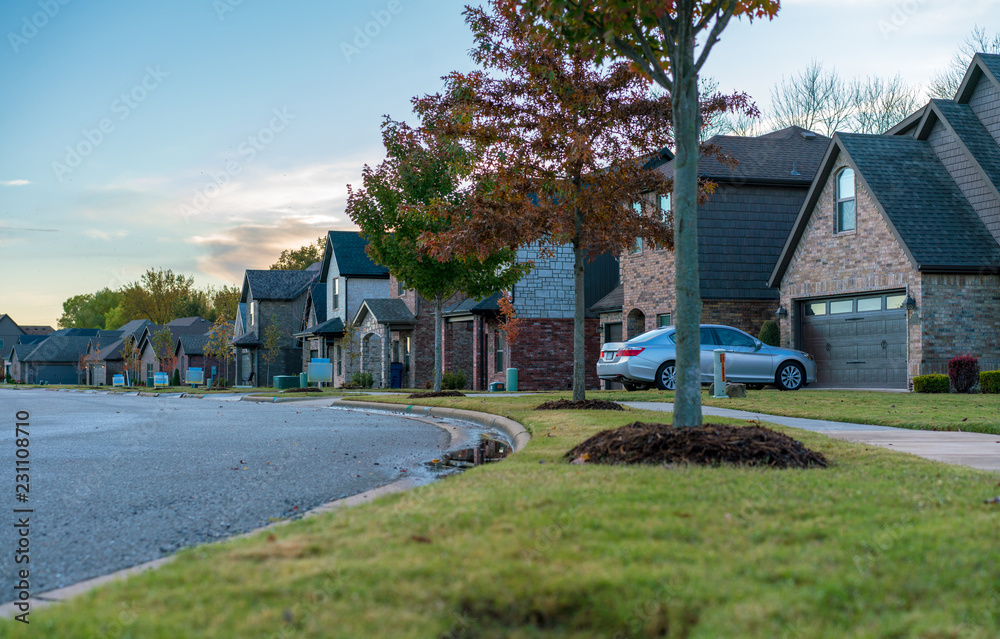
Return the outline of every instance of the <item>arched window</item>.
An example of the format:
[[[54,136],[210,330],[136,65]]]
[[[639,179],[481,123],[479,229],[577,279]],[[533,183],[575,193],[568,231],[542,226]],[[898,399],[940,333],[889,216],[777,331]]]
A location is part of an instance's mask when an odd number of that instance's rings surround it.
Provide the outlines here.
[[[854,230],[856,225],[855,186],[853,169],[845,168],[837,175],[837,204],[836,229],[837,233]]]

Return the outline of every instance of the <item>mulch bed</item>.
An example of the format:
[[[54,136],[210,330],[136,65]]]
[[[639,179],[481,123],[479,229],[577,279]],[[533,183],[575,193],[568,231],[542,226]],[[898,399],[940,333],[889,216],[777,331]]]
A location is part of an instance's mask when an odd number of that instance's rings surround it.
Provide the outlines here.
[[[316,387],[300,387],[298,388],[294,388],[286,389],[281,392],[285,393],[319,393],[323,392],[323,389]]]
[[[564,456],[575,463],[631,464],[667,464],[686,463],[704,465],[728,464],[780,468],[827,467],[827,461],[822,454],[808,449],[800,442],[788,436],[758,425],[742,426],[707,424],[700,428],[679,428],[666,424],[636,422],[619,428],[601,432],[571,450]]]
[[[555,410],[578,409],[615,410],[624,410],[624,407],[616,402],[603,400],[575,400],[560,399],[546,402],[536,407],[535,410]]]
[[[453,390],[446,390],[448,391],[426,392],[415,393],[408,395],[408,399],[417,399],[439,397],[464,397],[464,393]]]

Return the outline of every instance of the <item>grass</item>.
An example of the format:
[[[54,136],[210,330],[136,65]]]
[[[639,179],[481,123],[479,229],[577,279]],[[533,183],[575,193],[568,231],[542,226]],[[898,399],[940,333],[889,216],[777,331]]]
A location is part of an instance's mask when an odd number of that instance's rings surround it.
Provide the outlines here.
[[[920,430],[957,430],[996,434],[1000,434],[1000,394],[935,394],[816,390],[803,390],[787,392],[767,388],[758,391],[748,390],[746,399],[711,399],[707,391],[702,394],[702,405],[775,415],[888,426]],[[588,392],[588,397],[626,401],[673,401],[673,393],[657,391],[628,392],[623,391]]]
[[[188,549],[161,569],[99,589],[63,605],[33,611],[30,629],[8,622],[0,624],[0,636],[121,637],[385,637],[400,638],[661,637],[830,638],[855,637],[992,638],[1000,634],[997,532],[998,506],[982,503],[998,493],[997,475],[778,427],[829,457],[831,468],[781,471],[743,468],[575,466],[563,462],[562,454],[590,434],[636,420],[669,420],[669,414],[640,411],[533,411],[549,395],[513,398],[489,396],[425,401],[507,415],[527,425],[535,436],[526,449],[503,461],[365,505],[296,522],[231,542]]]

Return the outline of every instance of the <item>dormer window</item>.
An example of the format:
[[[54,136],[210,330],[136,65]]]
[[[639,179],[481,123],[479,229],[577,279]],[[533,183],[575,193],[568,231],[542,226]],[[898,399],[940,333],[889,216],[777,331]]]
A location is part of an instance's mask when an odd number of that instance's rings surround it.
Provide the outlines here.
[[[836,232],[840,233],[855,230],[856,224],[855,186],[854,171],[849,168],[845,168],[838,174],[836,184],[837,209],[836,216]]]

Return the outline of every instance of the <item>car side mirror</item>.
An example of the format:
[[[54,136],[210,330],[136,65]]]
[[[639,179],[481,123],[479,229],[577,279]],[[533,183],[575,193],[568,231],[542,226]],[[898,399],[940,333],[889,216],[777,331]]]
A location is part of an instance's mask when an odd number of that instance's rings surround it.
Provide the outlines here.
[[[754,339],[755,351],[759,350],[762,348],[763,344],[760,340],[756,339]]]

